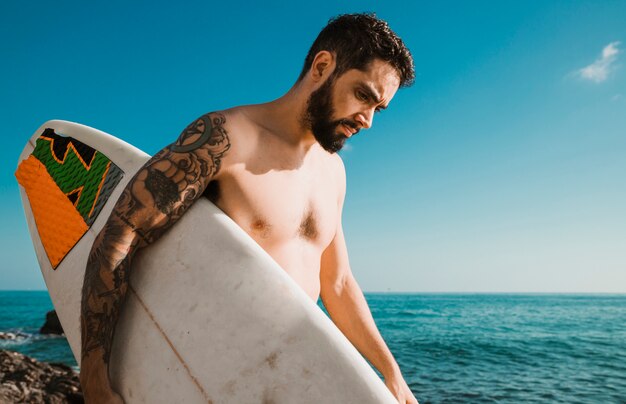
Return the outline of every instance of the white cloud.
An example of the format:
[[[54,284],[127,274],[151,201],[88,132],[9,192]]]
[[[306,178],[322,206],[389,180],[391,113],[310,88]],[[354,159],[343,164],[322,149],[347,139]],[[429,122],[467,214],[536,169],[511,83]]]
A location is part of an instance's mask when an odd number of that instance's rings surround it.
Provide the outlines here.
[[[605,46],[602,51],[602,56],[591,64],[577,71],[576,74],[578,77],[598,83],[605,81],[613,69],[618,56],[621,51],[618,47],[621,43],[617,41]]]
[[[617,101],[621,99],[622,98],[622,94],[616,94],[610,99],[613,101]]]

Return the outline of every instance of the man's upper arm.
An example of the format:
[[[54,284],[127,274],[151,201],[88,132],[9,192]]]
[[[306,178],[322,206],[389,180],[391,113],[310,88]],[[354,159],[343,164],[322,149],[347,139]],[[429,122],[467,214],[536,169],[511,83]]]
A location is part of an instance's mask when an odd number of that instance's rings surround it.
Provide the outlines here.
[[[215,178],[220,170],[222,159],[230,147],[230,141],[224,128],[225,118],[221,113],[210,113],[202,116],[189,125],[181,134],[177,140],[154,155],[137,173],[129,183],[117,203],[113,212],[139,235],[146,244],[153,241],[182,216],[189,206],[200,197],[210,181]]]
[[[351,273],[347,248],[342,226],[342,211],[345,198],[346,188],[346,179],[345,168],[341,159],[337,155],[338,161],[337,173],[338,183],[338,205],[339,213],[335,235],[333,239],[323,252],[321,260],[320,274],[320,278],[322,293],[329,287],[335,289],[341,288]]]

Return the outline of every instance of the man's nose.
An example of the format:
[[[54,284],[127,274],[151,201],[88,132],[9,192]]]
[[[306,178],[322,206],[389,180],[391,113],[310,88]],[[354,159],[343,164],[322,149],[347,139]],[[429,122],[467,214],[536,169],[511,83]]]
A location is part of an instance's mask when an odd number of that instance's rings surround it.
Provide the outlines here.
[[[357,120],[361,126],[362,127],[366,129],[372,128],[371,127],[373,123],[374,109],[370,109],[368,110],[363,112],[358,115],[358,120]]]

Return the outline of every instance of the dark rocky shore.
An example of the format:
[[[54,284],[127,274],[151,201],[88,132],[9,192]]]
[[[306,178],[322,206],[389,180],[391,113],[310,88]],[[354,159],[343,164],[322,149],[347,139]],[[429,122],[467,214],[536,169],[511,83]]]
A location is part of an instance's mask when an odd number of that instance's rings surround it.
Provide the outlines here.
[[[84,402],[77,373],[71,367],[61,364],[50,364],[38,361],[16,352],[0,350],[0,403],[44,403],[48,404],[65,403],[80,403]]]
[[[0,349],[0,403],[31,403],[35,404],[84,403],[77,372],[67,365],[41,362],[17,352]],[[47,316],[47,323],[42,329],[42,333],[62,334],[56,313],[50,312]],[[0,340],[18,340],[27,336],[19,333],[6,333],[0,332]]]

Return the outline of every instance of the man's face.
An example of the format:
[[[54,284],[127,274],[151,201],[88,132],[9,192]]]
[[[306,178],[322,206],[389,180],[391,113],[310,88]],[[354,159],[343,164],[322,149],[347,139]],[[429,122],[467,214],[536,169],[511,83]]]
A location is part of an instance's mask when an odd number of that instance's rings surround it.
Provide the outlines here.
[[[306,119],[308,125],[319,144],[330,153],[336,153],[342,148],[348,138],[356,133],[362,128],[371,128],[374,113],[386,108],[393,97],[399,86],[399,76],[393,67],[387,63],[379,60],[373,60],[364,71],[353,69],[347,71],[338,77],[333,74],[316,90],[311,93],[307,104]]]

